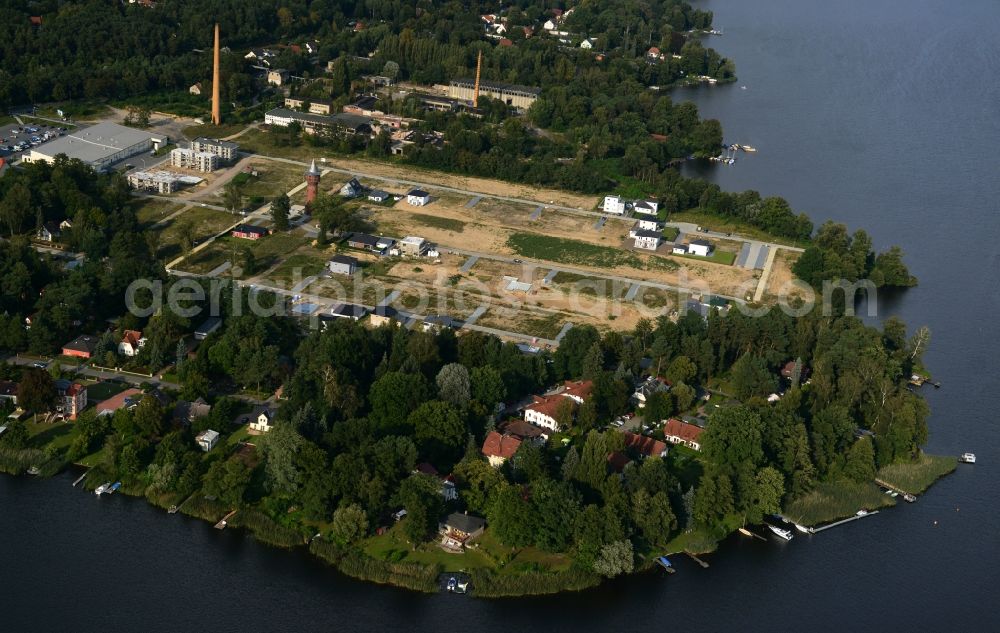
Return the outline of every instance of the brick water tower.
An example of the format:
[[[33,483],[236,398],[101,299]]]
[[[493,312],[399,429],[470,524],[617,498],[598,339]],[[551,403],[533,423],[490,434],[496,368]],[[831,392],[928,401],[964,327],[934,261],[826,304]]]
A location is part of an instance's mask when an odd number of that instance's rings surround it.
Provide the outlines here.
[[[306,192],[306,204],[309,205],[314,201],[317,195],[320,181],[321,179],[321,173],[316,165],[315,160],[313,160],[309,168],[305,173],[305,181],[307,185]]]

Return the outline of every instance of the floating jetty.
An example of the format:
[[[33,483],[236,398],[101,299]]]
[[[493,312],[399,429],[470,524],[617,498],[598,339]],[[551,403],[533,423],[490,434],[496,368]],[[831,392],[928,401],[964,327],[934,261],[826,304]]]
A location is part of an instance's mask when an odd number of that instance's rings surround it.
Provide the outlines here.
[[[216,524],[214,526],[215,529],[222,530],[226,528],[228,523],[228,520],[237,513],[237,510],[234,510],[229,513],[221,520]]]
[[[765,538],[749,530],[741,527],[738,531],[745,536],[759,539],[766,542]]]
[[[86,471],[82,474],[77,479],[72,482],[72,486],[75,487],[86,478],[86,477],[89,472],[89,471],[90,470]]]
[[[811,534],[815,534],[825,530],[857,520],[878,514],[877,510],[869,512],[863,510],[852,516],[820,527],[808,528]]]
[[[898,493],[906,502],[911,503],[915,502],[918,498],[916,496],[901,489],[880,479],[877,478],[873,481],[878,485],[890,491]]]
[[[710,564],[700,559],[694,554],[690,552],[685,552],[689,557],[703,568],[708,568]]]
[[[676,571],[672,564],[666,556],[661,556],[657,558],[656,557],[655,562],[668,573],[671,574],[675,573]]]

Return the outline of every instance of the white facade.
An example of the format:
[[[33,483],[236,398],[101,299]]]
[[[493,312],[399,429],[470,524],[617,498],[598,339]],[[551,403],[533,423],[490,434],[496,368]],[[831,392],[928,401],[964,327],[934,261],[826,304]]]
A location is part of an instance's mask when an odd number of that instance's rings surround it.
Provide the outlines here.
[[[213,153],[198,151],[191,149],[176,148],[170,151],[170,165],[174,167],[192,169],[203,172],[211,172],[217,169],[219,165],[219,156]]]
[[[658,202],[649,200],[638,200],[633,203],[633,207],[636,213],[648,215],[656,215],[658,211]]]
[[[690,243],[688,246],[688,252],[691,254],[706,257],[710,254],[711,246],[708,242],[696,241]]]
[[[672,248],[672,253],[675,254],[684,255],[688,253],[687,244],[674,244]]]
[[[426,206],[430,201],[430,197],[427,192],[420,190],[413,190],[407,194],[407,203],[414,206]]]
[[[559,431],[559,426],[554,418],[544,413],[528,408],[524,412],[524,420],[537,426],[555,431]]]
[[[267,411],[261,411],[256,418],[250,419],[249,428],[251,431],[255,431],[259,433],[266,433],[270,431],[272,427],[272,422],[273,414]]]
[[[204,152],[218,156],[221,162],[228,162],[232,161],[236,158],[238,150],[238,144],[233,142],[223,141],[216,139],[204,137],[200,137],[191,142],[191,149],[197,152]]]
[[[580,48],[588,50],[594,48],[594,41],[589,38],[582,40]]]
[[[624,214],[625,208],[625,202],[618,196],[611,195],[604,198],[603,207],[604,212],[610,214],[620,215]]]
[[[643,219],[639,219],[637,224],[637,228],[641,230],[646,230],[657,231],[661,230],[661,223],[655,220]]]
[[[196,441],[200,448],[205,452],[209,452],[217,443],[220,437],[219,433],[213,430],[207,430],[196,436]]]
[[[401,253],[405,255],[418,256],[423,255],[428,246],[426,241],[424,238],[413,236],[408,236],[398,243],[398,247]]]
[[[637,234],[634,238],[634,245],[636,248],[640,248],[648,250],[656,250],[659,246],[661,242],[660,236],[655,236],[643,234]]]

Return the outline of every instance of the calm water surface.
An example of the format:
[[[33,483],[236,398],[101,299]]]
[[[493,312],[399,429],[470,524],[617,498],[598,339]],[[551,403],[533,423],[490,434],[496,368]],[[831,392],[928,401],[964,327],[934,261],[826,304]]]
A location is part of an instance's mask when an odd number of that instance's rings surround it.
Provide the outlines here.
[[[708,571],[681,560],[679,573],[668,579],[657,575],[629,578],[582,594],[511,601],[482,601],[450,596],[426,596],[349,581],[305,555],[268,549],[235,532],[219,532],[199,521],[164,514],[141,501],[120,497],[99,499],[70,487],[70,475],[46,481],[0,477],[0,631],[378,631],[382,630],[525,631],[631,630],[635,631],[806,630],[1000,630],[994,602],[1000,577],[1000,539],[997,416],[1000,406],[996,315],[1000,307],[997,142],[1000,138],[1000,4],[994,0],[708,0],[725,35],[708,42],[737,61],[740,80],[735,86],[686,90],[677,97],[695,99],[704,114],[723,120],[728,141],[755,145],[760,153],[701,174],[732,190],[754,188],[766,195],[782,195],[817,220],[833,219],[868,229],[879,247],[902,244],[921,287],[882,305],[882,315],[899,314],[911,325],[929,324],[935,334],[926,361],[945,388],[925,392],[933,410],[929,451],[943,453],[977,452],[981,462],[941,481],[917,503],[789,544],[730,541],[713,557]]]

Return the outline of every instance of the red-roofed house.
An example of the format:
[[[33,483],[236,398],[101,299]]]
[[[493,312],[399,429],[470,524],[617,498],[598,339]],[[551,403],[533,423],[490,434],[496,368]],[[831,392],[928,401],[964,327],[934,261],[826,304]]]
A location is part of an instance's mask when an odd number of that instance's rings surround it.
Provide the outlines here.
[[[564,389],[558,394],[571,398],[578,404],[584,404],[589,397],[593,389],[593,382],[588,380],[582,381],[565,381]]]
[[[624,432],[625,447],[635,452],[644,457],[656,456],[663,457],[667,456],[667,445],[663,442],[647,436],[626,432]]]
[[[658,47],[650,47],[646,54],[647,59],[653,61],[657,61],[661,60],[665,57],[661,51]]]
[[[558,431],[560,426],[557,420],[563,410],[568,406],[570,415],[574,414],[577,402],[571,398],[564,398],[556,396],[533,396],[533,403],[524,409],[524,419],[528,422],[553,431]]]
[[[696,425],[685,422],[675,418],[671,418],[667,422],[664,428],[664,434],[666,441],[675,444],[681,444],[689,447],[695,450],[700,450],[700,436],[704,431],[704,429]]]
[[[125,406],[127,400],[135,400],[136,395],[141,395],[141,390],[136,388],[130,388],[108,399],[101,402],[96,405],[96,412],[98,416],[105,415],[110,415],[119,409]]]
[[[87,406],[87,391],[85,387],[78,383],[71,383],[68,381],[60,380],[56,382],[57,393],[60,399],[60,404],[63,415],[68,419],[75,420],[80,412]]]
[[[93,353],[98,341],[97,337],[89,335],[81,335],[72,341],[64,345],[62,351],[62,355],[70,357],[75,357],[89,359]]]
[[[502,435],[496,431],[492,431],[487,435],[482,448],[482,454],[486,456],[491,466],[498,468],[506,461],[514,456],[521,444],[521,440],[511,435]]]
[[[608,464],[613,471],[620,474],[631,461],[623,452],[616,451],[609,454],[607,458]]]
[[[119,342],[118,349],[119,354],[131,357],[137,355],[140,348],[145,345],[146,340],[143,336],[141,331],[129,330],[125,330],[121,341]]]

